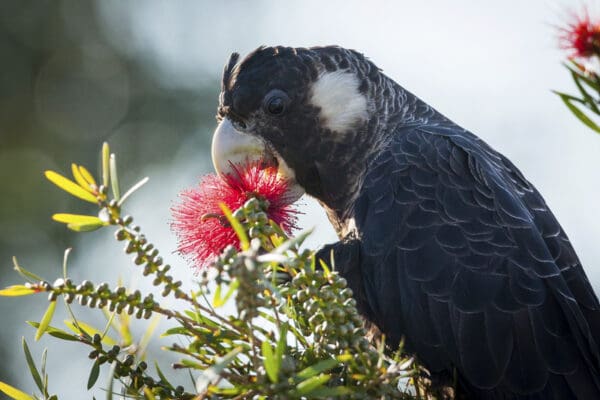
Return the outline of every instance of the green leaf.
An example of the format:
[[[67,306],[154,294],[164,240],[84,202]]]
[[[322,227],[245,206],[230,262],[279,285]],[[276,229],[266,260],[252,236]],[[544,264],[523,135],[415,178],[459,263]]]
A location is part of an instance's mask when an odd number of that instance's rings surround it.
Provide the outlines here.
[[[311,228],[301,232],[296,236],[292,238],[287,240],[279,246],[271,252],[277,254],[282,254],[296,246],[300,246],[304,241],[314,230]]]
[[[278,379],[279,369],[280,365],[278,364],[272,348],[269,342],[265,340],[262,344],[261,347],[262,354],[264,358],[264,363],[265,369],[269,378],[273,383],[277,383]]]
[[[166,337],[172,335],[178,335],[193,336],[193,333],[189,331],[190,330],[184,327],[174,327],[169,329],[160,335],[161,338]]]
[[[594,122],[577,107],[573,104],[572,104],[570,99],[562,95],[559,95],[565,104],[574,115],[583,123],[591,129],[600,134],[600,127]]]
[[[95,328],[90,325],[78,320],[76,325],[73,320],[65,320],[64,322],[67,327],[71,330],[77,334],[83,334],[88,336],[93,337],[97,332],[102,338],[102,343],[113,346],[118,343],[113,339],[107,335],[103,336],[101,331]]]
[[[52,219],[55,221],[68,224],[99,224],[104,225],[104,223],[101,219],[96,216],[84,215],[64,213],[57,213],[52,216]]]
[[[46,331],[53,317],[56,306],[56,301],[51,301],[39,324],[35,337],[35,341],[38,341],[43,335]]]
[[[240,245],[241,249],[245,251],[249,249],[249,240],[245,230],[241,224],[237,219],[233,217],[231,210],[223,203],[220,203],[219,206],[230,224],[234,230],[240,241]]]
[[[158,375],[159,376],[161,380],[160,381],[161,384],[165,385],[171,389],[173,389],[173,387],[166,377],[165,376],[159,367],[158,363],[155,361],[154,365]]]
[[[87,182],[88,182],[89,186],[93,187],[97,187],[97,184],[91,173],[83,166],[79,165],[78,168],[80,173]]]
[[[228,291],[226,293],[224,297],[221,297],[221,284],[217,285],[214,296],[213,301],[213,307],[216,308],[223,306],[232,295],[239,286],[241,282],[237,279],[234,279],[229,285]]]
[[[567,93],[556,91],[553,90],[552,92],[557,95],[559,96],[585,105],[585,100],[572,95],[567,94]]]
[[[66,223],[68,228],[72,230],[80,232],[96,230],[108,224],[99,218],[95,216],[73,214],[63,213],[53,214],[52,219],[58,222]]]
[[[338,398],[342,396],[347,396],[352,394],[353,392],[350,387],[342,386],[338,386],[334,387],[323,387],[316,389],[311,392],[311,398]]]
[[[58,221],[56,222],[66,223],[68,228],[72,230],[80,232],[96,230],[108,224],[99,218],[95,216],[72,214],[63,213],[59,213],[52,216],[53,220]]]
[[[108,186],[110,178],[109,164],[110,150],[108,142],[104,142],[102,148],[101,154],[102,164],[102,178],[103,184],[106,188]]]
[[[146,177],[144,178],[134,185],[119,199],[117,204],[120,206],[124,203],[126,199],[145,184],[146,184],[150,178]]]
[[[284,353],[287,346],[287,339],[288,323],[284,323],[282,327],[281,328],[279,340],[277,341],[276,353],[275,355],[280,367],[282,362]]]
[[[586,91],[581,82],[583,78],[580,74],[573,72],[571,72],[574,82],[585,100],[585,104],[591,108],[594,113],[598,114],[599,111],[596,105],[596,102],[592,96]]]
[[[0,381],[0,392],[2,392],[7,395],[12,399],[17,400],[34,400],[34,398],[23,392],[5,383]]]
[[[100,367],[99,362],[100,361],[96,360],[93,365],[89,375],[87,385],[87,389],[90,390],[95,384],[99,376]]]
[[[12,260],[13,260],[14,269],[20,274],[23,278],[28,279],[34,282],[39,282],[44,280],[39,276],[27,270],[19,265],[17,261],[17,258],[13,256]]]
[[[28,346],[24,337],[22,337],[22,345],[25,356],[30,372],[35,383],[41,393],[45,393],[44,386],[40,375],[35,364]]]
[[[112,184],[112,190],[114,199],[118,201],[120,198],[120,192],[119,181],[118,177],[117,170],[116,158],[114,154],[110,154],[110,174],[112,178],[111,182]]]
[[[145,331],[138,343],[137,353],[139,357],[144,358],[145,356],[146,350],[154,333],[158,326],[160,322],[162,316],[159,314],[155,314],[152,318]]]
[[[53,171],[47,170],[45,173],[46,178],[60,188],[74,196],[86,201],[96,204],[98,202],[95,196],[78,185],[74,182],[57,173]]]
[[[577,75],[578,79],[579,79],[586,83],[588,86],[596,91],[600,91],[600,81],[591,79],[584,74],[581,69],[580,65],[575,62],[576,61],[570,60],[574,67],[564,63],[565,66],[572,74]]]
[[[156,400],[156,398],[149,388],[145,386],[143,390],[144,392],[145,399],[150,400]]]
[[[210,385],[215,383],[220,379],[220,375],[230,362],[232,362],[243,349],[242,347],[237,347],[228,353],[223,357],[216,363],[202,372],[202,373],[198,378],[196,382],[196,389],[199,394],[204,393]]]
[[[330,375],[323,374],[321,375],[314,376],[310,378],[299,383],[296,387],[296,393],[301,396],[307,395],[324,385],[330,379]]]
[[[1,290],[0,291],[0,296],[12,297],[15,296],[24,296],[34,294],[39,292],[39,290],[29,287],[25,285],[13,285]]]
[[[76,336],[75,336],[57,328],[50,326],[49,325],[46,329],[46,333],[52,336],[63,340],[80,342],[79,341],[81,340]],[[26,323],[34,327],[35,328],[39,328],[40,324],[38,322],[30,321],[26,321]]]
[[[67,224],[67,228],[77,232],[87,232],[94,231],[106,225],[104,223],[98,224],[99,223],[85,224],[78,224],[70,223],[72,224]]]
[[[336,359],[328,359],[319,362],[313,365],[308,367],[301,371],[296,375],[297,378],[303,380],[310,378],[325,371],[329,370],[334,367],[341,363]]]
[[[85,179],[81,173],[78,165],[72,162],[71,166],[71,170],[74,178],[77,184],[87,191],[91,193],[93,193],[92,188],[89,182]]]

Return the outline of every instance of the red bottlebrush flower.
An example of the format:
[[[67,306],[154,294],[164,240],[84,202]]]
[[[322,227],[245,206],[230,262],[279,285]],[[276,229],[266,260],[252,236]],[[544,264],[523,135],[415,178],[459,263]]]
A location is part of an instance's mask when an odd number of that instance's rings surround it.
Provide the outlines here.
[[[178,251],[200,268],[208,266],[226,246],[233,245],[239,249],[239,241],[236,234],[226,221],[220,207],[221,202],[233,211],[241,207],[250,197],[258,197],[268,201],[267,215],[288,234],[296,227],[297,216],[298,211],[292,205],[293,197],[289,195],[289,186],[283,177],[277,174],[277,169],[272,167],[261,168],[259,161],[246,165],[233,167],[235,173],[222,177],[212,174],[204,176],[196,188],[185,190],[179,195],[181,201],[171,208],[173,219],[171,227],[178,237]]]
[[[596,55],[600,55],[600,22],[595,22],[591,20],[588,11],[586,10],[580,15],[572,14],[573,22],[569,24],[566,28],[561,28],[560,43],[562,48],[572,51],[571,57],[576,57],[587,58]]]

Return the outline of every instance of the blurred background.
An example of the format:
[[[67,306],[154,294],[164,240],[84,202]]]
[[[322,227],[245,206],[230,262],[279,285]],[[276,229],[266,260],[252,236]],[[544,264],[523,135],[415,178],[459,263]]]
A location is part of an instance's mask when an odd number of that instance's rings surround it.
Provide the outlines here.
[[[151,181],[133,197],[126,208],[174,267],[177,277],[192,285],[195,276],[193,270],[173,252],[177,244],[169,230],[169,208],[181,190],[197,183],[199,177],[211,170],[209,148],[218,96],[221,68],[233,50],[245,54],[261,44],[301,46],[337,44],[364,52],[392,78],[508,156],[541,191],[569,235],[597,292],[600,288],[599,206],[600,136],[587,129],[572,116],[550,89],[574,92],[570,77],[560,63],[566,55],[557,47],[557,26],[567,22],[569,6],[581,7],[583,2],[527,1],[480,2],[473,0],[372,2],[164,1],[126,2],[118,0],[84,1],[5,0],[0,3],[0,287],[21,281],[12,268],[11,256],[16,256],[20,264],[51,281],[60,275],[64,248],[73,247],[69,265],[72,279],[115,283],[120,276],[129,286],[148,289],[108,230],[78,235],[49,219],[53,212],[93,213],[93,206],[69,197],[42,178],[47,168],[69,175],[71,161],[98,172],[100,145],[107,140],[117,154],[122,186],[129,186],[147,174]],[[79,345],[44,338],[38,343],[33,342],[34,330],[23,321],[40,319],[48,303],[40,296],[14,299],[0,298],[0,380],[32,392],[34,387],[20,347],[21,336],[26,336],[36,359],[47,346],[51,391],[66,399],[104,397],[101,388],[87,393],[85,385],[91,364]],[[308,245],[316,246],[336,239],[323,213],[310,198],[303,200],[302,228],[317,227]],[[75,309],[82,320],[100,325],[101,317],[85,309]],[[53,324],[62,327],[63,311],[57,312]],[[160,350],[150,353],[150,359],[160,357]]]

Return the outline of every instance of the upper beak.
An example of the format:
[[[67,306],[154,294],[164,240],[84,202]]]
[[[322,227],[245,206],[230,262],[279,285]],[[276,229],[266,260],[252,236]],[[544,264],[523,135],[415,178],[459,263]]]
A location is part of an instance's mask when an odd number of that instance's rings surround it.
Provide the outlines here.
[[[264,141],[254,136],[241,133],[234,128],[232,123],[228,118],[224,118],[219,124],[213,135],[211,154],[214,167],[217,173],[222,176],[233,173],[234,171],[233,166],[249,162],[259,162],[277,159],[278,174],[288,181],[290,192],[290,201],[295,201],[303,195],[304,191],[296,182],[293,172],[279,156],[269,151]]]

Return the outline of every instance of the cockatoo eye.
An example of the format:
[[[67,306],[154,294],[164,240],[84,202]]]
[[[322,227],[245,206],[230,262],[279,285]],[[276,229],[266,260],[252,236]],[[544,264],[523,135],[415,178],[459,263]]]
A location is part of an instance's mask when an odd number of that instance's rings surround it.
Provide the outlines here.
[[[286,93],[278,89],[274,89],[266,95],[263,103],[266,111],[271,115],[277,116],[283,114],[286,110],[287,106],[289,102],[289,98]]]

